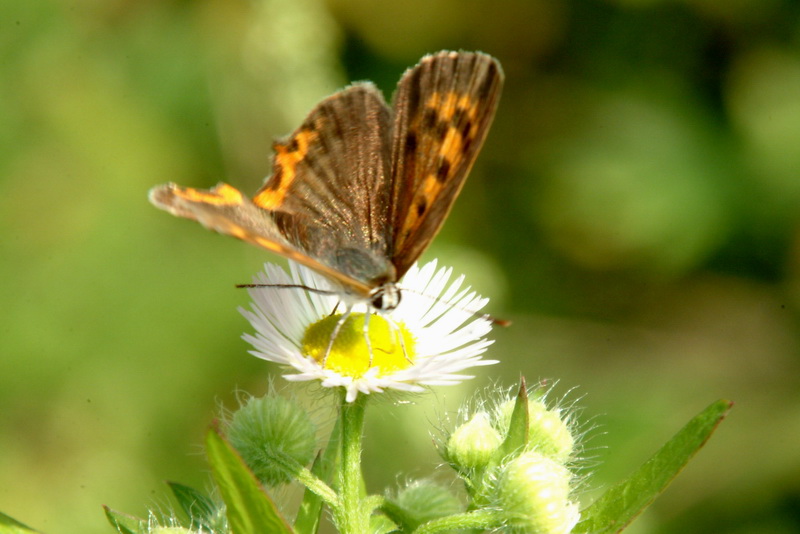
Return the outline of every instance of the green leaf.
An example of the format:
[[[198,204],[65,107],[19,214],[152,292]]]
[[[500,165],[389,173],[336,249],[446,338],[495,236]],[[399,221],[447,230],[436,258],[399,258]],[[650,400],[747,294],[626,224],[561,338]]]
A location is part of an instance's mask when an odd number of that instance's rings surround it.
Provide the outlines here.
[[[445,517],[463,513],[464,507],[460,499],[445,486],[430,480],[423,479],[406,482],[403,487],[393,495],[388,495],[380,501],[380,510],[396,525],[396,529],[403,532],[413,532],[422,524]]]
[[[394,532],[399,532],[397,525],[387,517],[382,515],[374,515],[370,517],[370,530],[371,534],[388,534]]]
[[[296,532],[303,534],[316,534],[319,526],[323,503],[322,499],[306,488],[294,525]],[[312,467],[311,472],[324,482],[330,484],[337,463],[340,446],[340,423],[338,419],[329,438],[326,448],[322,455],[317,457]]]
[[[115,511],[104,505],[104,510],[109,523],[121,534],[146,534],[148,531],[147,521],[130,515]]]
[[[18,521],[0,512],[0,534],[29,534],[38,532]]]
[[[295,520],[294,527],[295,531],[299,534],[316,534],[319,528],[320,519],[323,503],[322,499],[306,487],[304,495]],[[322,456],[318,455],[312,466],[311,472],[319,477],[325,462],[322,460]]]
[[[193,528],[200,527],[206,530],[213,532],[214,519],[217,513],[217,508],[211,499],[197,490],[181,484],[173,482],[167,482],[175,497],[184,512],[190,521]]]
[[[620,532],[652,502],[666,487],[705,443],[732,406],[732,402],[721,400],[711,405],[695,417],[654,455],[626,480],[610,488],[591,505],[581,512],[582,519],[575,528],[574,532],[598,534]]]
[[[520,381],[520,386],[519,390],[509,424],[508,433],[498,450],[495,460],[499,463],[510,454],[523,448],[527,443],[529,431],[529,408],[526,382],[523,376]]]
[[[262,534],[267,532],[276,534],[293,533],[292,529],[278,511],[274,503],[262,489],[255,477],[232,447],[215,430],[209,430],[206,439],[206,448],[213,475],[227,508],[226,512],[230,528],[233,534]]]

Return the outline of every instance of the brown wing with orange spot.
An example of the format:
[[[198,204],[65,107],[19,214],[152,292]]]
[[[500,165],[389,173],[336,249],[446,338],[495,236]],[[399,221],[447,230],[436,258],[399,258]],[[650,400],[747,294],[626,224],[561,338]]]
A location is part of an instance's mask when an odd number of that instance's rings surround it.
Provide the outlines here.
[[[360,248],[386,254],[389,233],[386,229],[389,194],[387,186],[390,169],[390,111],[381,94],[371,83],[357,83],[322,101],[309,115],[303,124],[285,141],[274,144],[273,174],[253,198],[254,204],[275,214],[276,220],[289,240],[320,259],[329,254],[332,246]],[[320,237],[312,234],[318,231],[330,235],[334,242],[317,244]]]
[[[426,57],[402,77],[394,100],[394,119],[392,157],[392,201],[389,206],[393,234],[391,256],[399,278],[416,261],[439,230],[461,188],[479,152],[494,116],[503,81],[503,74],[498,62],[486,54],[461,52],[442,52]]]
[[[222,184],[211,190],[184,188],[170,184],[153,188],[150,198],[154,204],[178,216],[197,220],[209,228],[247,241],[302,263],[332,278],[356,293],[366,296],[371,288],[387,280],[394,280],[394,269],[388,258],[390,232],[387,220],[389,193],[388,180],[390,163],[390,112],[381,95],[371,83],[360,83],[351,86],[322,101],[309,115],[302,125],[284,141],[274,144],[273,172],[251,201],[230,185]]]
[[[181,187],[174,184],[167,184],[151,188],[149,198],[154,205],[177,216],[195,220],[212,230],[241,239],[298,262],[323,274],[358,294],[367,295],[371,288],[367,285],[346,276],[304,253],[286,239],[276,225],[270,213],[256,206],[238,190],[227,184],[222,183],[208,190]]]

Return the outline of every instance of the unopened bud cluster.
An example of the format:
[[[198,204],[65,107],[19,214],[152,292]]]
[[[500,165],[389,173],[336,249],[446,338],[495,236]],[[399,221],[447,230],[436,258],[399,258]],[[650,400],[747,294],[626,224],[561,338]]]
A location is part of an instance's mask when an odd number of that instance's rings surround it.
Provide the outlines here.
[[[538,534],[568,534],[580,518],[577,504],[572,499],[575,476],[569,467],[575,453],[575,440],[570,424],[570,417],[557,408],[549,409],[542,400],[528,400],[526,394],[515,400],[509,400],[488,411],[475,411],[449,435],[442,454],[464,480],[474,505],[498,510],[503,518],[502,531]]]

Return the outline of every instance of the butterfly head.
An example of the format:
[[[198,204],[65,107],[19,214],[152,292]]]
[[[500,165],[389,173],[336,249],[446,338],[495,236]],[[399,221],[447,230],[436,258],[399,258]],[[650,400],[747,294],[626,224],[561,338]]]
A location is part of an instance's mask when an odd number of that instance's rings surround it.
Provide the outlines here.
[[[399,306],[401,299],[401,291],[394,282],[388,282],[373,289],[370,293],[369,298],[369,302],[372,308],[378,311],[382,311],[387,312],[392,311]]]

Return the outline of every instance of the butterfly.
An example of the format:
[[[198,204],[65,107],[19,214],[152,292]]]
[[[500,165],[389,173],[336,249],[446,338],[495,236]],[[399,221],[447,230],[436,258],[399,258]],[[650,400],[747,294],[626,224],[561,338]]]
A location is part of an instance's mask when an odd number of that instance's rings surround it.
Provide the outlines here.
[[[273,173],[251,199],[225,182],[207,190],[182,187],[171,183],[152,188],[149,197],[152,203],[174,215],[198,221],[206,227],[259,246],[311,268],[333,281],[352,300],[368,303],[376,311],[391,311],[401,302],[397,282],[426,249],[443,224],[479,152],[495,114],[504,76],[498,61],[483,53],[442,51],[425,57],[401,77],[390,108],[379,90],[370,82],[357,82],[321,101],[287,139],[274,143]]]

